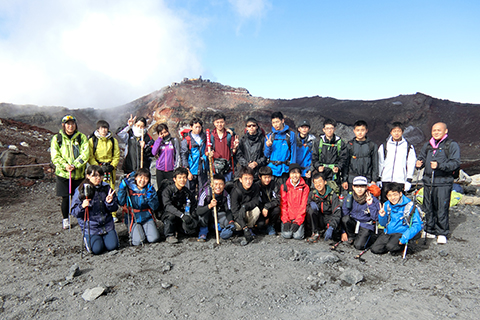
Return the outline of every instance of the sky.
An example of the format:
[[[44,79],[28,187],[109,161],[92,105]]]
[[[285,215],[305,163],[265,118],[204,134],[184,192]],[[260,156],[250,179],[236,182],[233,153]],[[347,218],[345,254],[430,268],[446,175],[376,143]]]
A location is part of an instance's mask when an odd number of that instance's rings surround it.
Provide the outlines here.
[[[466,103],[480,103],[480,1],[406,0],[402,1],[338,0],[125,0],[0,0],[0,102],[20,104],[51,105],[73,108],[85,107],[102,108],[122,105],[184,78],[202,78],[232,86],[247,88],[252,95],[272,99],[288,99],[316,96],[355,100],[373,100],[420,92],[437,98]]]

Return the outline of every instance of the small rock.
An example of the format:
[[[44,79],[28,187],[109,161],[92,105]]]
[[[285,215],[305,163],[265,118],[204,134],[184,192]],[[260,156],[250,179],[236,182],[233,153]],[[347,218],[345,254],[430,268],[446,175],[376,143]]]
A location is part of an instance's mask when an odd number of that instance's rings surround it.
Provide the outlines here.
[[[352,285],[353,285],[363,280],[363,274],[360,273],[360,271],[356,270],[349,269],[340,275],[339,279],[344,281]]]
[[[70,267],[68,274],[65,279],[67,280],[71,280],[77,275],[78,275],[80,270],[78,264],[76,263]]]
[[[12,150],[17,151],[19,150],[17,146],[13,145],[9,145],[8,148],[8,149]]]
[[[443,257],[449,256],[447,255],[449,254],[448,251],[444,250],[440,250],[442,251],[439,251],[439,255]]]
[[[100,287],[96,287],[94,288],[88,289],[82,294],[82,298],[86,301],[92,301],[94,300],[104,293],[105,289],[106,288]]]
[[[171,270],[173,265],[171,262],[166,262],[162,270],[163,272],[164,273]]]
[[[167,283],[162,283],[161,285],[163,289],[169,289],[172,285],[173,284]]]
[[[43,302],[43,304],[46,304],[54,301],[58,299],[55,297],[48,297],[50,298],[45,298]]]
[[[245,246],[249,243],[244,239],[242,239],[240,243],[241,246]]]
[[[29,147],[29,144],[25,142],[20,142],[20,145],[24,147]]]

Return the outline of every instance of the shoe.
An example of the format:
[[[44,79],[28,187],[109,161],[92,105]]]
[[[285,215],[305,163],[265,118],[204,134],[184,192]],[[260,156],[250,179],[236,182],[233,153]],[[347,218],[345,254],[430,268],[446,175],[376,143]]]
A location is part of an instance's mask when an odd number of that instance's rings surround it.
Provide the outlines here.
[[[70,227],[69,219],[67,218],[65,219],[63,219],[63,229],[69,229]]]
[[[117,217],[113,217],[113,219],[114,223],[118,223],[119,221],[119,219]]]
[[[166,242],[170,244],[174,244],[178,243],[178,239],[174,236],[169,236],[168,238],[167,236]]]
[[[207,235],[203,234],[199,236],[197,240],[199,242],[206,242]]]
[[[315,233],[309,238],[305,240],[309,243],[316,243],[318,240],[320,236],[319,233]]]
[[[437,238],[437,244],[445,244],[447,243],[447,239],[446,236],[442,235],[438,235]]]
[[[274,227],[272,226],[274,225],[268,225],[266,229],[267,233],[267,234],[271,236],[276,235],[276,232]]]
[[[436,237],[436,236],[430,233],[428,233],[424,231],[423,230],[422,237],[422,238],[433,239],[437,238]]]

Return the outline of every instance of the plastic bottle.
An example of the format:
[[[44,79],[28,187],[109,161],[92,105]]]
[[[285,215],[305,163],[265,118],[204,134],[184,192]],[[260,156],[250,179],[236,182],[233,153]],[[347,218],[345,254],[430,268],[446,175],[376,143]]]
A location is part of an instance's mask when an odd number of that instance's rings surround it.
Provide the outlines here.
[[[191,204],[190,199],[187,199],[187,202],[185,208],[185,215],[190,215],[190,206]]]

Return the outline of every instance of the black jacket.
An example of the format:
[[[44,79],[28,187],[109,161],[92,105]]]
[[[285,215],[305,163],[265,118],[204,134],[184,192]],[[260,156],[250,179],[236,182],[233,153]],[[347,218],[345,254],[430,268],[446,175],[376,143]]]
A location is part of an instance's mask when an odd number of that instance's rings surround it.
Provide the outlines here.
[[[190,199],[190,215],[195,218],[197,217],[196,212],[196,204],[194,195],[190,191],[187,187],[183,187],[182,189],[178,190],[175,184],[171,184],[162,191],[162,198],[165,209],[162,219],[168,216],[174,215],[180,218],[185,212],[185,207],[188,199]]]
[[[251,136],[247,133],[240,139],[238,147],[236,154],[237,164],[246,167],[249,163],[254,161],[258,163],[258,166],[254,169],[255,177],[258,175],[258,169],[263,166],[267,166],[267,159],[264,154],[264,148],[265,138],[261,131],[257,129],[257,133],[255,136]],[[252,137],[252,139],[249,138]]]
[[[460,149],[458,143],[452,140],[447,138],[439,144],[435,154],[434,153],[435,149],[431,146],[430,142],[426,142],[422,148],[417,158],[417,160],[423,161],[423,166],[425,169],[423,179],[424,183],[431,186],[431,178],[433,170],[430,165],[431,161],[438,161],[438,167],[434,171],[434,178],[433,185],[439,186],[444,185],[450,185],[454,182],[453,171],[460,167]],[[448,151],[446,149],[448,145]]]
[[[347,158],[347,152],[346,143],[334,134],[330,141],[325,135],[323,135],[314,143],[312,153],[312,172],[322,166],[326,164],[335,164],[339,169],[340,175],[345,165]],[[329,168],[325,168],[324,171],[328,179],[332,179],[333,175],[333,171]],[[321,154],[319,152],[320,140],[322,140],[323,144]],[[337,143],[340,140],[340,151],[338,150]]]
[[[351,184],[356,176],[365,176],[369,182],[378,180],[378,147],[374,142],[366,138],[366,141],[357,141],[355,138],[347,143],[347,156],[342,179],[343,183],[347,181]]]
[[[235,181],[235,186],[231,193],[231,208],[234,219],[243,229],[246,225],[246,211],[252,210],[260,205],[260,196],[259,198],[260,191],[258,185],[254,183],[249,190],[245,190],[239,180]]]
[[[200,195],[198,200],[198,204],[196,212],[199,216],[204,216],[207,214],[213,214],[213,208],[211,209],[208,208],[208,205],[212,199],[212,190],[209,185]],[[233,220],[233,216],[231,210],[231,203],[230,196],[225,189],[221,195],[215,195],[217,202],[217,212],[225,212],[227,220],[229,221]]]
[[[261,210],[265,208],[265,209],[269,210],[275,207],[280,207],[280,187],[273,179],[268,186],[264,186],[260,181],[256,182],[259,188],[260,196],[260,205],[259,207]]]
[[[315,202],[319,209],[319,214],[323,216],[326,224],[333,227],[335,230],[340,225],[340,221],[342,216],[342,210],[339,198],[333,190],[328,187],[324,195],[320,195],[316,189],[313,189],[309,194],[308,206],[309,206],[308,210],[312,210],[310,206],[310,202]]]

